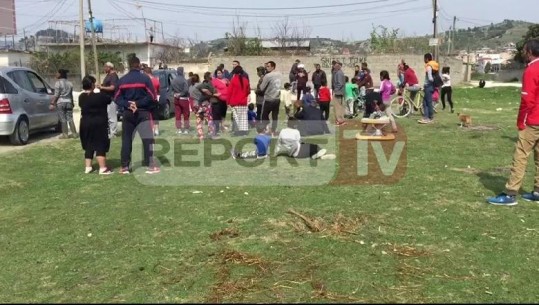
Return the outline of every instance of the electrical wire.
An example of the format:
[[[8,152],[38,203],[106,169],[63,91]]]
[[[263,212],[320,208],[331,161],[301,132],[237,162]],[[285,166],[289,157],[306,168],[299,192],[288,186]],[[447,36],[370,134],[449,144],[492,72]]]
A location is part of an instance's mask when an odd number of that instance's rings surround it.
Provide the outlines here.
[[[316,6],[302,7],[272,7],[274,8],[264,7],[251,8],[241,7],[213,7],[192,5],[188,5],[173,3],[169,3],[154,1],[145,0],[141,0],[131,4],[139,5],[139,3],[145,3],[149,5],[168,6],[172,6],[182,8],[205,9],[219,10],[252,11],[259,11],[292,10],[298,10],[313,9],[326,8],[345,7],[376,3],[387,2],[391,0],[379,0],[358,2],[352,3],[336,4]]]

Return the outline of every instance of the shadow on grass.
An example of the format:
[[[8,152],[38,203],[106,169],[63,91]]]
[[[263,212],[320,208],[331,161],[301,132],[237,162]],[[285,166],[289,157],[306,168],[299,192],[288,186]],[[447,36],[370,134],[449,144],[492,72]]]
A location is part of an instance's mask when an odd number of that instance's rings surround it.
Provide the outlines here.
[[[496,194],[502,191],[503,191],[505,185],[507,181],[507,177],[502,176],[498,175],[494,175],[488,172],[481,172],[477,174],[479,178],[484,187],[489,190]]]
[[[504,139],[510,140],[513,144],[517,142],[518,141],[518,137],[516,136],[512,136],[502,135],[501,138]]]

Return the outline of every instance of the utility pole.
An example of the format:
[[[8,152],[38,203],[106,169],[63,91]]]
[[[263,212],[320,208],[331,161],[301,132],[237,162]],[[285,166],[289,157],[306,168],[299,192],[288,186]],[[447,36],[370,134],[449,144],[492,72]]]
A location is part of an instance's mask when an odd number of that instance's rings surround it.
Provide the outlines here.
[[[450,28],[449,31],[448,35],[445,36],[449,36],[448,41],[448,47],[447,53],[448,57],[451,51],[452,35],[452,28]]]
[[[84,16],[84,0],[79,0],[79,25],[80,31],[79,35],[80,53],[80,61],[81,79],[85,77],[86,73],[85,68],[85,42],[84,35],[85,37]]]
[[[438,39],[437,19],[438,13],[438,2],[437,0],[433,0],[433,23],[434,31],[433,37],[434,39]],[[434,60],[438,60],[439,46],[437,41],[435,47],[434,45],[433,58]]]
[[[100,85],[100,76],[98,62],[98,57],[96,43],[95,29],[94,20],[92,13],[91,6],[91,0],[88,0],[89,14],[89,18],[91,26],[92,34],[92,41],[94,57],[95,71],[98,85],[99,83]]]
[[[452,34],[452,40],[453,42],[451,46],[453,48],[450,50],[451,52],[454,47],[456,39],[456,22],[457,18],[455,15],[453,19]]]

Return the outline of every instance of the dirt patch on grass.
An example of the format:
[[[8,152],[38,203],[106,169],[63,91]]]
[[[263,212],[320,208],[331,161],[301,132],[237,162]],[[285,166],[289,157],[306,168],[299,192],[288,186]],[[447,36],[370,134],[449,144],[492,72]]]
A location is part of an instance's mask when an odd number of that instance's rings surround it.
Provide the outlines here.
[[[394,254],[400,257],[413,258],[422,257],[431,255],[430,251],[423,249],[415,248],[411,246],[405,245],[390,245],[389,247],[389,251]]]
[[[240,297],[251,291],[258,291],[262,289],[258,284],[266,272],[268,272],[270,264],[260,257],[244,253],[234,250],[226,250],[219,253],[215,258],[219,264],[217,272],[217,283],[212,287],[210,295],[207,299],[207,302],[212,303],[221,303],[235,297]],[[252,274],[244,276],[238,279],[233,279],[231,275],[231,268],[233,265],[254,268],[254,272]]]
[[[210,239],[214,241],[218,241],[227,238],[235,238],[239,236],[239,232],[237,229],[233,228],[226,228],[224,229],[214,233],[210,234]]]
[[[340,213],[332,217],[325,217],[327,218],[307,216],[291,209],[287,212],[294,216],[296,220],[290,223],[296,232],[322,233],[336,236],[347,235],[357,235],[360,228],[365,225],[367,220],[364,215],[360,215],[352,217],[346,216]]]

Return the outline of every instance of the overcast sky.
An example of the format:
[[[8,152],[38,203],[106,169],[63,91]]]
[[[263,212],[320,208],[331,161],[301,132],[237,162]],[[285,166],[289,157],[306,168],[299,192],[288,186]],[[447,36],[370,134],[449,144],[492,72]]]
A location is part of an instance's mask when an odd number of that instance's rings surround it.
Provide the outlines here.
[[[255,35],[257,27],[264,38],[272,36],[274,25],[283,22],[285,16],[289,16],[290,23],[309,28],[312,37],[323,37],[350,40],[360,40],[368,38],[373,25],[383,25],[389,28],[400,28],[399,33],[409,36],[429,34],[433,32],[432,17],[432,0],[319,0],[301,1],[279,0],[264,1],[256,0],[238,0],[216,1],[205,0],[189,1],[181,1],[184,6],[177,4],[181,0],[140,0],[138,9],[135,0],[92,0],[93,11],[96,18],[105,21],[104,36],[114,38],[144,39],[144,28],[154,27],[153,20],[146,24],[137,18],[153,19],[162,23],[163,35],[157,32],[156,39],[178,36],[200,40],[208,40],[225,37],[225,32],[232,30],[232,23],[238,14],[241,23],[246,23],[248,28],[247,35]],[[537,6],[539,0],[515,0],[507,2],[496,0],[438,0],[440,10],[439,15],[439,31],[448,30],[452,24],[453,15],[457,17],[457,28],[465,28],[499,22],[505,19],[522,20],[533,22],[539,22]],[[59,21],[74,21],[78,20],[79,0],[15,0],[16,4],[17,30],[20,35],[26,30],[27,35],[33,34],[38,30],[47,28],[50,20]],[[70,32],[78,31],[73,24],[57,22],[52,26]],[[84,0],[85,8],[85,19],[88,18],[87,0]],[[160,23],[155,23],[156,28],[161,28]]]

